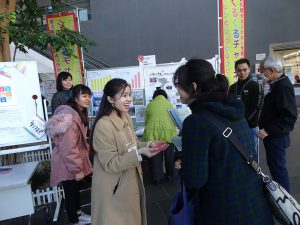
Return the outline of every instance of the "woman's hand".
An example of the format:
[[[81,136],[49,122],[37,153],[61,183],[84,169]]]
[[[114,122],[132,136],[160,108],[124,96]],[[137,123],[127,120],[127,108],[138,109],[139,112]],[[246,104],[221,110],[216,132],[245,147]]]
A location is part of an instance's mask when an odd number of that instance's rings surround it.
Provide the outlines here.
[[[158,151],[162,151],[166,150],[169,146],[169,144],[167,142],[163,141],[151,141],[150,145],[148,146],[154,148]]]
[[[79,173],[75,175],[75,180],[77,181],[81,181],[84,177],[84,173],[82,172]]]
[[[177,159],[174,164],[175,164],[175,169],[179,169],[177,170],[181,169],[181,160],[179,159]]]
[[[141,154],[146,156],[150,158],[159,153],[159,151],[158,151],[154,148],[146,147],[142,147],[144,148],[139,148],[137,151],[137,152],[140,156]]]
[[[268,136],[268,134],[264,129],[260,129],[257,133],[257,136],[261,139],[263,139]]]

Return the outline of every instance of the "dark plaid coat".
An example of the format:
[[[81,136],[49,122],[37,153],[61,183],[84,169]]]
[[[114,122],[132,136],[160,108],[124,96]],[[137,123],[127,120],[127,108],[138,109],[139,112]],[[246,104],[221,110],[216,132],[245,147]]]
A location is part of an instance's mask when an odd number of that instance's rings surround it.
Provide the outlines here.
[[[183,150],[182,153],[182,172],[183,178],[189,190],[193,192],[193,200],[197,206],[196,217],[196,224],[211,225],[270,225],[274,223],[266,201],[263,195],[263,187],[261,179],[256,173],[246,162],[235,147],[227,140],[224,138],[219,130],[205,118],[201,111],[205,109],[215,113],[222,121],[232,128],[235,133],[244,145],[245,149],[248,153],[255,154],[253,136],[244,117],[244,110],[243,103],[239,100],[233,100],[222,94],[211,96],[202,96],[189,105],[193,113],[183,122],[182,139]]]

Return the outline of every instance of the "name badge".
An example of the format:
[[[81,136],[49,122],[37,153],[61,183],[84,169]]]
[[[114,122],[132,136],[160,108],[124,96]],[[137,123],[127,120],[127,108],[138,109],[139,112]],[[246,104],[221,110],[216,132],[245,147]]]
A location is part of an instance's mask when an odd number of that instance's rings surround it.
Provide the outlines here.
[[[128,148],[128,152],[135,151],[137,151],[137,146],[132,146],[134,147]]]

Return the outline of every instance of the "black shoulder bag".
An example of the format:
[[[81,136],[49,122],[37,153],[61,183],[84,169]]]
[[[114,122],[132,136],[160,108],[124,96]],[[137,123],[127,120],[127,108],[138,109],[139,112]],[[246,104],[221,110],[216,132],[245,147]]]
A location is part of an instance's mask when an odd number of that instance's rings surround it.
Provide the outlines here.
[[[264,183],[266,196],[268,202],[271,209],[273,215],[281,224],[286,225],[295,225],[300,224],[300,206],[296,200],[280,185],[274,181],[268,176],[264,174],[261,170],[261,168],[256,161],[253,160],[253,156],[248,154],[243,150],[243,146],[242,144],[229,126],[225,125],[221,120],[212,113],[208,111],[204,111],[204,116],[212,123],[222,132],[224,137],[228,139],[236,148],[246,160],[249,165],[261,176]]]

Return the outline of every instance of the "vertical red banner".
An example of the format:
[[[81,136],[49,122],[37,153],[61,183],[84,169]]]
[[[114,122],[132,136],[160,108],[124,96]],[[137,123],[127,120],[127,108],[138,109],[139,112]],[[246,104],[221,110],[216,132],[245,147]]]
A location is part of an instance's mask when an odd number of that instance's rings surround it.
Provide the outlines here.
[[[74,86],[79,83],[83,83],[83,65],[82,61],[81,48],[77,45],[69,46],[65,46],[73,50],[71,57],[65,54],[65,48],[62,49],[56,53],[50,45],[50,50],[51,50],[54,67],[56,77],[62,70],[68,72],[72,74]],[[62,29],[63,26],[68,29],[78,32],[78,27],[77,20],[75,12],[71,12],[67,13],[64,13],[48,15],[46,16],[47,26],[47,31],[54,31]]]
[[[222,69],[222,73],[226,75],[230,83],[231,84],[235,82],[236,78],[234,67],[234,62],[240,58],[246,57],[245,56],[245,8],[246,0],[220,0],[220,17],[222,18],[220,26],[221,40],[221,47],[222,45],[221,53]]]

